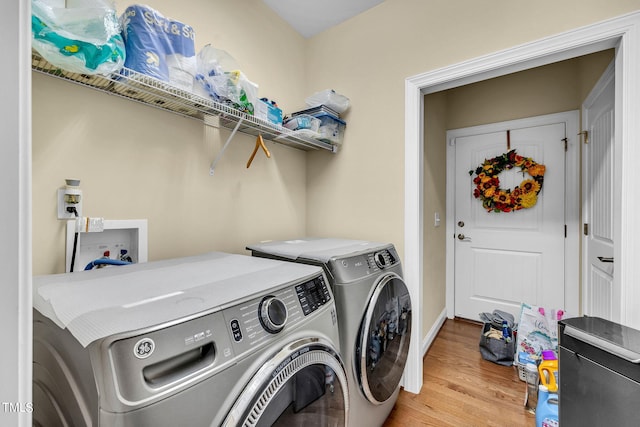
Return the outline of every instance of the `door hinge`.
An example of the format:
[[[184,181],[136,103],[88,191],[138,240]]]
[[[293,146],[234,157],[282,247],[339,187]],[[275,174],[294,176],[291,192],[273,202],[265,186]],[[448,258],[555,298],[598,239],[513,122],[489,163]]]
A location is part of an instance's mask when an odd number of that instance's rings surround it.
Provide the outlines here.
[[[567,238],[567,226],[565,223],[564,228],[564,237]]]
[[[585,130],[578,133],[578,135],[582,135],[584,137],[583,140],[585,144],[588,144],[589,142],[589,135],[588,131]]]
[[[564,142],[564,149],[566,153],[568,150],[568,138],[566,137],[561,140]]]
[[[585,223],[583,225],[583,234],[586,236],[590,235],[589,234],[589,224]]]

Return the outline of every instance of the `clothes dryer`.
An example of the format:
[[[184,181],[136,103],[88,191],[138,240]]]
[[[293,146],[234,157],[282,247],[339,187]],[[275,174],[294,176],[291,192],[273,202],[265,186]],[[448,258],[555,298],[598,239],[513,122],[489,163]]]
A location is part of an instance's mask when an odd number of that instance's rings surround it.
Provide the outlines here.
[[[408,289],[403,280],[401,263],[395,247],[391,244],[356,240],[303,238],[294,240],[258,243],[247,247],[254,256],[286,260],[323,267],[335,295],[341,344],[349,382],[350,408],[350,426],[379,426],[383,424],[396,402],[408,354],[411,333],[412,306]]]
[[[346,374],[340,354],[334,299],[323,270],[317,267],[295,268],[294,264],[239,255],[213,253],[199,256],[83,272],[34,278],[33,420],[35,426],[203,427],[234,426],[346,426],[349,408]]]

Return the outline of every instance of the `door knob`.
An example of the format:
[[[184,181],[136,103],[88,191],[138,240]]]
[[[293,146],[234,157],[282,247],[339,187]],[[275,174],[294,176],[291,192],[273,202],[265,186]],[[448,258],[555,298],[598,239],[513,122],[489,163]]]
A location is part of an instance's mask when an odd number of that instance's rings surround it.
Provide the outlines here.
[[[612,263],[614,262],[614,258],[612,257],[605,257],[599,256],[597,257],[601,262],[606,263]]]
[[[463,240],[465,239],[465,235],[463,234],[458,234],[457,238],[462,241]]]

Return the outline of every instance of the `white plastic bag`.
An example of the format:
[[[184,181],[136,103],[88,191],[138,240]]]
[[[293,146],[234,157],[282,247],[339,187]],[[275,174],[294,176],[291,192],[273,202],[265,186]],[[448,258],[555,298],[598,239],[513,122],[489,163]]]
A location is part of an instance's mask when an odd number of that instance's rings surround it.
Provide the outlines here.
[[[341,114],[349,108],[350,104],[350,100],[346,96],[339,94],[333,90],[328,89],[316,93],[306,98],[305,101],[309,107],[316,107],[322,105],[324,105],[336,112],[336,113]]]
[[[248,114],[254,114],[254,105],[258,98],[258,85],[248,80],[239,68],[236,62],[226,51],[215,48],[207,44],[197,55],[197,71],[196,78],[206,95],[219,102],[225,103]]]
[[[516,353],[523,352],[536,357],[540,357],[542,350],[553,350],[557,352],[558,342],[558,335],[557,322],[565,318],[569,317],[565,311],[561,309],[546,309],[542,307],[530,305],[523,303],[521,309],[521,316],[517,331],[517,340]]]
[[[67,0],[66,5],[64,0],[32,0],[32,45],[48,62],[65,70],[78,73],[91,74],[107,74],[118,71],[123,67],[125,58],[125,49],[113,2],[106,0]]]

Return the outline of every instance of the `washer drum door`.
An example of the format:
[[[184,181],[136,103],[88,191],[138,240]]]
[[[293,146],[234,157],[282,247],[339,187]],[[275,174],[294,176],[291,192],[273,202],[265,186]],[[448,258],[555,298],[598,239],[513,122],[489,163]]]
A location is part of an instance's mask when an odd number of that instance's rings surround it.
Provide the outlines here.
[[[283,348],[258,370],[241,394],[223,423],[224,427],[241,426],[248,427],[277,426],[290,427],[345,426],[348,415],[348,395],[346,375],[342,361],[336,350],[322,338],[305,338],[294,342]]]
[[[396,273],[390,273],[381,277],[374,289],[368,305],[360,328],[354,361],[357,375],[360,381],[360,386],[367,399],[374,404],[382,404],[390,398],[399,386],[404,370],[409,350],[411,331],[411,302],[408,288],[402,279]]]

